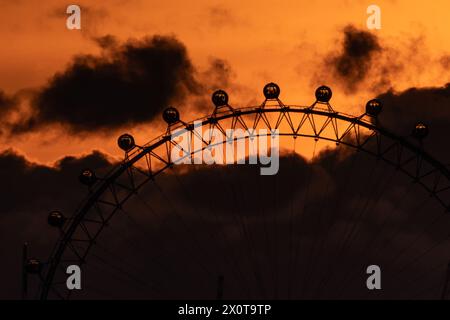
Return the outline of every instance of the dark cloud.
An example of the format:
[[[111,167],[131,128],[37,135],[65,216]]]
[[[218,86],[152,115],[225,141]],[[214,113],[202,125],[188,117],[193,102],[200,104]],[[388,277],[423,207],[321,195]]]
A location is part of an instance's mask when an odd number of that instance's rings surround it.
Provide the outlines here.
[[[73,194],[75,200],[83,189],[78,182],[77,177],[81,170],[87,167],[95,169],[103,170],[112,164],[108,160],[101,152],[95,152],[87,156],[79,158],[71,157],[66,157],[58,161],[54,167],[50,167],[31,163],[23,156],[19,155],[10,149],[0,154],[0,165],[3,169],[0,174],[1,181],[8,181],[8,184],[4,184],[0,187],[0,191],[9,201],[3,204],[3,213],[10,213],[31,210],[47,210],[53,207],[67,206],[69,202],[67,196],[61,197],[62,193]],[[67,191],[61,188],[63,184]],[[26,196],[27,201],[21,201]]]
[[[162,298],[214,298],[217,275],[224,274],[226,286],[225,296],[231,298],[261,297],[330,298],[430,298],[439,296],[448,260],[450,220],[441,207],[423,188],[395,169],[363,153],[350,152],[341,146],[339,150],[328,150],[318,155],[312,164],[297,156],[281,155],[279,175],[273,176],[260,176],[258,166],[241,165],[229,166],[175,166],[147,184],[125,204],[102,235],[83,269],[86,287],[78,297],[89,298]],[[46,258],[58,234],[45,224],[48,210],[58,209],[70,215],[86,193],[86,189],[78,183],[77,175],[82,168],[93,167],[101,177],[114,164],[99,152],[81,158],[67,157],[58,162],[54,168],[33,164],[10,150],[0,154],[1,178],[6,182],[0,191],[8,201],[4,203],[1,220],[4,251],[9,258],[3,269],[18,276],[21,242],[30,240],[32,254]],[[430,134],[423,146],[442,162],[449,161],[450,153],[444,146],[450,121],[450,85],[436,88],[414,88],[401,92],[388,92],[378,97],[385,103],[379,121],[381,125],[409,139],[412,125],[419,119],[430,125]],[[383,274],[383,292],[367,294],[365,267],[371,264],[381,265]],[[1,295],[8,298],[18,295],[18,282],[12,276],[4,285]],[[152,292],[147,284],[155,285],[162,291]],[[121,179],[122,184],[129,183],[125,174]]]
[[[312,82],[316,85],[320,83],[329,83],[338,86],[348,94],[367,92],[380,94],[396,87],[400,83],[410,83],[411,79],[420,80],[422,74],[437,72],[441,74],[447,74],[448,59],[446,55],[434,58],[427,45],[425,36],[421,34],[407,37],[401,37],[394,39],[383,39],[375,33],[349,25],[343,29],[340,40],[336,42],[335,48],[323,56],[321,65],[316,72]]]
[[[112,164],[103,153],[97,152],[78,158],[72,157],[66,157],[57,162],[54,167],[50,167],[29,162],[24,156],[18,154],[12,150],[7,150],[0,153],[0,180],[4,183],[0,184],[0,194],[2,194],[2,207],[0,211],[0,238],[2,257],[8,257],[2,260],[2,272],[11,275],[2,279],[2,287],[0,291],[0,297],[4,299],[16,299],[20,298],[19,285],[21,265],[21,246],[27,240],[30,244],[30,255],[38,257],[45,260],[57,238],[58,233],[46,224],[47,214],[52,210],[62,210],[66,215],[70,214],[87,193],[87,189],[78,182],[78,175],[84,168],[93,168],[102,175],[111,168]]]
[[[13,96],[8,95],[0,89],[0,135],[3,135],[7,133],[6,129],[10,120],[10,117],[12,113],[16,110],[19,105],[20,100],[18,96],[17,95]]]
[[[2,117],[2,119],[0,119],[0,121],[4,121],[3,117],[4,117],[16,107],[18,103],[18,101],[17,97],[13,97],[8,95],[0,89],[0,117]]]
[[[0,115],[14,114],[14,117],[1,119],[1,134],[17,135],[37,131],[51,127],[61,127],[72,133],[80,134],[93,133],[102,133],[122,127],[142,124],[160,117],[162,110],[170,105],[174,105],[182,112],[212,112],[211,93],[218,89],[225,89],[238,94],[249,91],[234,81],[235,74],[228,62],[223,59],[211,57],[205,70],[196,70],[190,61],[186,49],[183,44],[173,37],[163,36],[148,37],[141,40],[133,40],[123,43],[111,35],[90,37],[101,49],[101,55],[77,55],[63,72],[55,73],[46,86],[39,89],[22,90],[10,97],[0,91]]]
[[[432,297],[438,294],[446,262],[448,245],[444,240],[450,226],[450,221],[444,217],[437,225],[428,225],[442,210],[418,184],[413,184],[391,166],[384,165],[371,156],[342,149],[323,151],[311,165],[300,157],[287,154],[281,156],[279,173],[274,176],[260,176],[258,165],[205,166],[175,166],[148,183],[126,202],[103,232],[83,269],[84,291],[73,297],[92,298],[214,298],[217,275],[225,275],[225,296],[229,298],[263,297],[294,298],[346,298],[367,297],[364,266],[375,263],[382,266],[384,291],[367,298]],[[10,202],[4,203],[1,221],[4,252],[10,259],[3,265],[4,271],[16,276],[3,283],[1,296],[11,298],[19,295],[20,245],[26,240],[30,241],[31,255],[45,259],[56,240],[57,232],[46,225],[47,212],[52,209],[60,209],[69,217],[88,191],[79,183],[77,177],[82,168],[92,167],[102,178],[113,165],[103,154],[96,152],[80,158],[66,157],[52,167],[34,164],[10,150],[0,154],[1,178],[6,182],[0,191]],[[414,260],[436,244],[443,244],[428,253],[425,259]],[[130,183],[128,176],[124,174],[119,180],[124,186]],[[408,247],[418,235],[424,236]],[[430,291],[420,291],[432,285]],[[420,206],[427,199],[425,208]]]
[[[93,39],[95,43],[103,49],[108,49],[116,47],[119,44],[117,38],[111,35],[104,35],[106,36],[97,37]]]
[[[202,73],[202,81],[210,89],[225,88],[229,88],[233,83],[232,78],[235,74],[230,64],[226,60],[218,58],[210,58],[208,69]]]
[[[371,156],[352,152],[343,158],[338,153],[349,151],[342,148],[340,152],[328,151],[321,154],[312,165],[297,156],[284,155],[281,159],[279,174],[274,176],[259,176],[258,166],[238,165],[223,167],[219,166],[175,167],[150,182],[128,201],[105,232],[84,270],[87,284],[102,291],[86,290],[77,297],[91,298],[104,296],[133,298],[214,298],[217,275],[225,275],[226,298],[381,298],[434,297],[439,295],[447,261],[449,217],[441,219],[439,225],[429,225],[443,210],[431,200],[425,208],[420,208],[422,201],[430,199],[420,186],[412,184],[394,168],[379,163]],[[366,277],[365,268],[371,264],[381,265],[383,272],[383,292],[368,294],[365,284]],[[154,291],[146,284],[153,284],[161,291]],[[427,259],[415,261],[423,252]],[[132,271],[133,279],[122,270]],[[437,249],[430,250],[435,244]]]
[[[342,81],[345,88],[349,91],[353,91],[357,88],[359,84],[363,82],[369,74],[369,72],[374,62],[374,58],[383,50],[377,36],[367,31],[359,30],[352,26],[347,26],[343,32],[343,37],[340,50],[326,58],[325,67],[332,71],[335,77]]]
[[[91,132],[117,128],[122,126],[142,123],[150,120],[159,115],[164,108],[182,98],[187,94],[197,94],[201,87],[194,77],[194,69],[188,57],[185,46],[173,37],[157,36],[140,40],[132,40],[117,46],[115,38],[109,37],[98,38],[97,43],[105,50],[101,56],[85,55],[77,56],[67,69],[55,75],[44,88],[40,90],[32,101],[33,113],[32,117],[14,128],[15,132],[29,131],[47,125],[60,124],[75,132]]]
[[[444,147],[447,141],[449,133],[448,130],[450,123],[450,84],[447,84],[442,87],[418,88],[413,88],[400,92],[389,91],[377,97],[383,102],[384,106],[383,113],[379,116],[381,125],[402,136],[410,136],[415,123],[422,122],[428,125],[430,130],[430,135],[424,140],[424,148],[431,153],[442,162],[446,164],[450,163],[450,153],[448,149]]]

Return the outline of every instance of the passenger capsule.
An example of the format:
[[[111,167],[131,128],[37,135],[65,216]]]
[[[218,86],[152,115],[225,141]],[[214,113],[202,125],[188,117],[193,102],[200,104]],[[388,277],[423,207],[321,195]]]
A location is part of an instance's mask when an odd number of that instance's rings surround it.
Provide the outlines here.
[[[90,186],[92,186],[97,180],[97,179],[94,172],[92,170],[88,169],[83,169],[79,177],[80,182],[85,185]]]
[[[329,102],[332,96],[332,91],[329,87],[325,86],[320,86],[320,87],[316,89],[315,95],[318,102],[326,103]]]
[[[66,219],[65,218],[60,211],[53,211],[49,213],[48,218],[48,223],[49,225],[54,227],[61,228],[64,224]]]
[[[270,83],[269,83],[264,86],[263,93],[266,99],[276,99],[279,97],[280,93],[280,89],[278,85],[272,82]]]
[[[371,99],[373,100],[368,101],[366,105],[366,113],[370,115],[375,117],[379,115],[381,113],[383,106],[380,100],[376,99]]]
[[[32,258],[28,260],[25,266],[25,269],[27,273],[32,274],[38,274],[40,273],[42,269],[42,265],[40,261],[38,259]]]
[[[179,121],[180,120],[180,116],[178,111],[176,108],[172,107],[167,107],[163,112],[163,118],[167,124],[168,123],[170,125],[175,123]]]
[[[129,134],[122,134],[118,139],[118,146],[123,150],[126,152],[127,152],[134,148],[135,146],[135,142],[133,136],[132,136]]]
[[[420,122],[416,124],[413,130],[412,135],[416,138],[421,140],[428,136],[429,132],[429,129],[427,125],[423,123]]]
[[[228,104],[228,95],[225,91],[221,90],[216,90],[212,95],[212,101],[215,106],[218,107],[224,106]]]

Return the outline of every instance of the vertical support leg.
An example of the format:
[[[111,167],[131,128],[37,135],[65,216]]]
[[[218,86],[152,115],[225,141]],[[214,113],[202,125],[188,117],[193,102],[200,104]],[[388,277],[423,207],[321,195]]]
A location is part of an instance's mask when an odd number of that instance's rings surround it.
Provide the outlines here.
[[[27,299],[28,279],[28,275],[26,270],[26,266],[28,257],[28,245],[26,241],[23,246],[22,259],[22,289],[21,296],[22,300],[26,300]]]

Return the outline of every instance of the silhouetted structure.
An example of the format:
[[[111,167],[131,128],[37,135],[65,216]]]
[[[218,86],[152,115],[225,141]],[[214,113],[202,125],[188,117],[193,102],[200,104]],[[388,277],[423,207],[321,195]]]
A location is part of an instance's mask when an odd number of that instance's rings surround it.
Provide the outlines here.
[[[275,129],[284,130],[278,134],[285,136],[319,139],[344,144],[350,148],[366,153],[389,164],[416,181],[445,209],[449,209],[444,191],[450,188],[450,173],[446,167],[423,150],[414,139],[408,140],[377,125],[360,116],[352,116],[335,112],[329,103],[333,93],[329,87],[321,86],[315,92],[316,100],[312,106],[304,107],[283,105],[279,99],[280,89],[275,83],[271,82],[264,87],[263,92],[266,100],[275,100],[279,104],[266,105],[264,101],[260,106],[236,109],[210,117],[200,118],[201,126],[205,128],[222,128],[220,124],[231,124],[231,129],[236,129],[238,125],[249,130],[258,126],[266,128],[268,133]],[[42,264],[36,259],[27,259],[24,268],[29,274],[42,274],[43,282],[40,293],[41,299],[46,299],[56,283],[61,283],[61,278],[67,275],[61,271],[61,262],[68,247],[77,257],[81,257],[79,264],[86,263],[84,259],[96,242],[100,233],[114,215],[122,210],[124,202],[139,192],[138,187],[150,182],[158,175],[173,165],[170,156],[170,148],[179,146],[168,133],[173,125],[190,130],[194,129],[194,122],[185,123],[180,120],[180,114],[177,109],[170,107],[164,110],[162,117],[168,125],[168,131],[143,147],[137,148],[131,157],[124,160],[107,176],[98,182],[98,186],[68,221],[54,252],[42,271]],[[215,109],[228,106],[228,94],[222,90],[217,90],[212,97]],[[375,117],[381,112],[382,104],[379,100],[370,100],[366,106],[366,114]],[[134,138],[127,134],[119,137],[118,146],[126,152],[135,146]],[[84,184],[90,186],[98,180],[92,170],[86,169],[80,174],[80,181]],[[413,136],[421,141],[428,133],[428,127],[422,123],[418,123],[413,130]],[[217,299],[223,299],[224,277],[219,276],[217,286]],[[49,219],[49,224],[60,227],[64,218],[54,213]],[[429,172],[428,168],[433,168],[436,180],[424,179],[424,173]],[[73,246],[75,233],[78,243],[88,244],[84,246]],[[267,116],[271,114],[278,118],[276,122],[270,122]],[[210,145],[211,141],[202,141],[202,150]],[[109,201],[101,199],[107,192]],[[101,202],[103,212],[97,209]],[[437,180],[441,185],[436,189]],[[193,155],[200,150],[192,150]],[[159,168],[155,169],[154,163],[158,164]],[[103,218],[108,216],[108,222]],[[327,109],[320,107],[326,105]],[[360,133],[366,132],[367,136]]]

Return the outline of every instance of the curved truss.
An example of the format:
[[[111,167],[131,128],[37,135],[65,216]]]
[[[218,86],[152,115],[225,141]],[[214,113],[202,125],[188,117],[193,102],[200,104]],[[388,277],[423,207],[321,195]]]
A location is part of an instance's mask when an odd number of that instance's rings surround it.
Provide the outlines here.
[[[398,136],[374,124],[376,119],[366,114],[357,117],[335,112],[327,103],[328,109],[320,108],[315,104],[310,107],[291,106],[283,105],[278,99],[278,105],[271,106],[264,104],[258,107],[235,109],[230,108],[225,112],[214,112],[212,116],[186,123],[180,121],[171,128],[173,133],[176,129],[184,128],[194,134],[195,126],[210,128],[214,127],[224,132],[223,122],[231,121],[231,129],[242,128],[248,132],[261,126],[272,131],[278,128],[280,136],[304,137],[334,142],[348,146],[372,155],[395,167],[421,186],[442,205],[447,213],[450,208],[450,173],[447,168],[422,149],[420,145]],[[153,179],[160,173],[173,165],[170,159],[170,150],[176,145],[169,131],[125,156],[125,160],[91,188],[88,196],[62,230],[62,234],[49,260],[43,275],[43,281],[40,292],[40,299],[46,299],[50,292],[62,298],[66,298],[56,287],[58,283],[56,276],[65,277],[65,270],[61,267],[62,263],[71,263],[84,264],[89,251],[104,228],[127,200],[135,194],[144,184]],[[203,141],[202,149],[191,151],[191,156],[213,144]],[[125,176],[125,181],[118,180]]]

